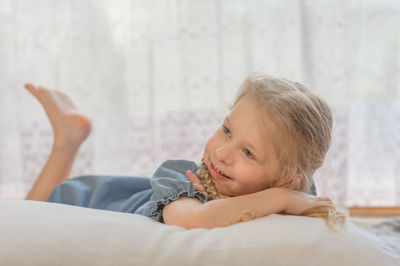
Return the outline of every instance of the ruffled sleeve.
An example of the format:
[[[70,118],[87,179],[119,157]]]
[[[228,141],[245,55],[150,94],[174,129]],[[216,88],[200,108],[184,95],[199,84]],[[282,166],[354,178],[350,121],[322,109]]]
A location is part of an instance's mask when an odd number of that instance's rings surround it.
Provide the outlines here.
[[[198,168],[195,162],[182,160],[170,160],[165,162],[160,166],[151,179],[150,182],[153,192],[150,200],[142,210],[142,214],[164,223],[162,213],[164,207],[171,202],[183,197],[195,198],[203,203],[207,201],[207,197],[201,192],[194,190],[193,184],[191,182],[186,176],[186,171],[190,170],[195,173]]]

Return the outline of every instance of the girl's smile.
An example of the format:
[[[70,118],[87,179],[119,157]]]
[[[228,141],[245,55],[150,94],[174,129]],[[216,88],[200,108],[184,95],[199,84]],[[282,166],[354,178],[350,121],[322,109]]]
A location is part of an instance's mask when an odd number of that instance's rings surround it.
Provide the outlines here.
[[[221,171],[217,168],[210,162],[210,165],[209,170],[212,176],[212,177],[217,178],[223,180],[228,180],[232,179],[231,177],[227,176]]]

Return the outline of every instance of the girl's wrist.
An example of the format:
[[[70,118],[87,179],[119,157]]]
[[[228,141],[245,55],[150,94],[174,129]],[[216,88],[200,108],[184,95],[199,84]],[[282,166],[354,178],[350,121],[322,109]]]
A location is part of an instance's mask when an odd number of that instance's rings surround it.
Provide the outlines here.
[[[277,204],[275,205],[276,209],[274,212],[275,213],[284,213],[288,210],[289,206],[289,201],[290,197],[288,197],[288,189],[285,188],[275,187],[266,190],[270,193],[272,193],[273,201]]]

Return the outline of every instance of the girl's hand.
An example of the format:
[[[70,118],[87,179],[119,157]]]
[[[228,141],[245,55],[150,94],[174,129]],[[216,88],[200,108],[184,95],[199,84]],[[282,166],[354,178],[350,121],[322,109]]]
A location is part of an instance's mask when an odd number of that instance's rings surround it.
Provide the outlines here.
[[[285,197],[287,200],[283,213],[293,215],[299,215],[307,209],[321,205],[328,204],[332,204],[331,200],[327,197],[323,197],[313,196],[306,193],[294,190],[283,188],[277,188],[283,190],[282,192],[286,194]]]
[[[195,190],[202,192],[204,194],[208,197],[208,195],[205,189],[200,181],[200,180],[197,175],[193,174],[193,172],[189,170],[186,173],[187,178],[191,181],[193,185]],[[229,196],[221,195],[220,195],[219,199],[223,198],[227,198]],[[200,169],[199,171],[198,169],[196,173],[199,174]]]
[[[199,179],[192,171],[188,170],[186,173],[187,178],[191,181],[194,187],[194,189],[201,192],[207,196],[208,196],[206,191],[202,184],[201,183]]]

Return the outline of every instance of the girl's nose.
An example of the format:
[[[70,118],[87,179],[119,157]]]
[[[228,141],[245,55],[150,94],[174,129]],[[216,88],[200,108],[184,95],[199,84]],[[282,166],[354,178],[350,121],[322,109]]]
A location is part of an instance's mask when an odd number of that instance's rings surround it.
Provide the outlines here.
[[[219,147],[216,151],[216,156],[219,161],[227,165],[230,165],[232,162],[232,155],[229,150],[229,146],[228,148],[227,145],[226,145]]]

